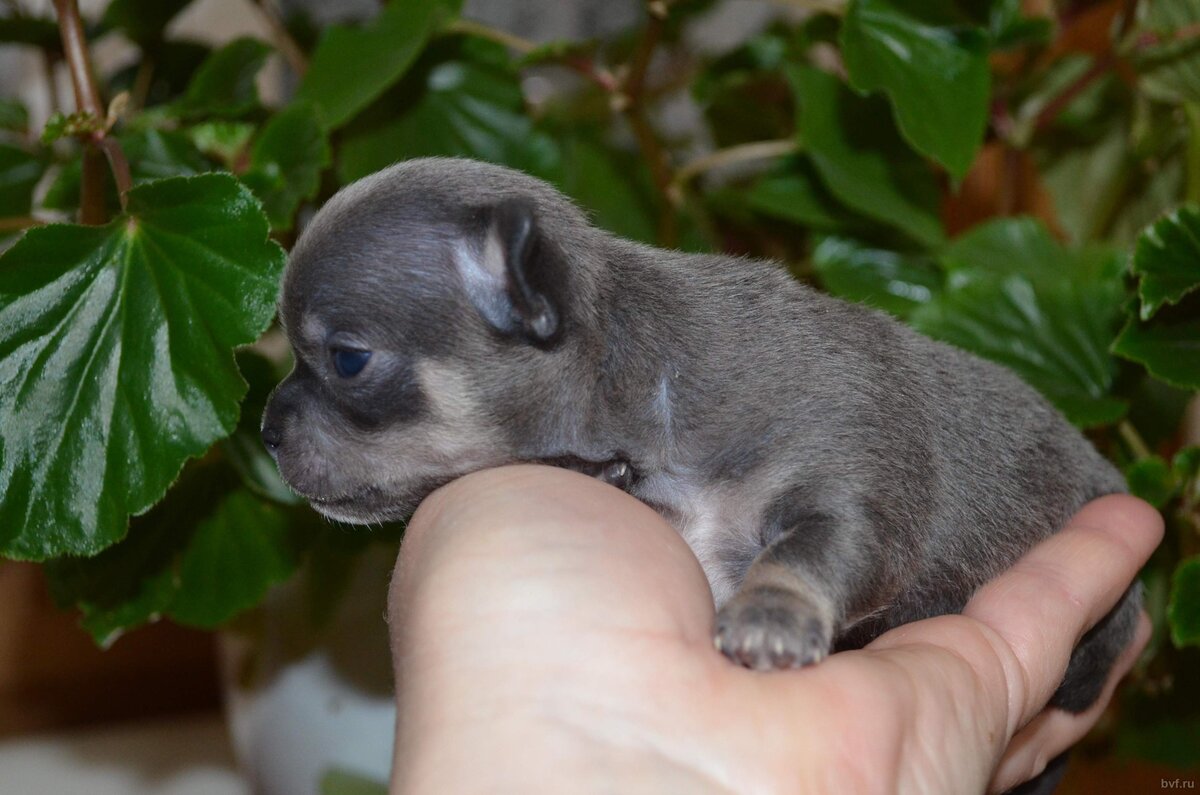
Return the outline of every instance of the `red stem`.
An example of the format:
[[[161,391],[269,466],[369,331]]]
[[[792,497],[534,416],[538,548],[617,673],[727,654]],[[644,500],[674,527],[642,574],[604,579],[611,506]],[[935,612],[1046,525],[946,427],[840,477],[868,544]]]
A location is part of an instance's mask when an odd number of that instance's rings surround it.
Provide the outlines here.
[[[1048,127],[1060,113],[1085,90],[1118,62],[1118,55],[1115,49],[1111,49],[1098,57],[1088,69],[1045,106],[1035,119],[1035,131]],[[1166,34],[1150,32],[1138,35],[1131,46],[1134,52],[1164,43],[1183,41],[1200,37],[1200,23],[1191,23]],[[1133,26],[1138,0],[1127,0],[1126,8],[1115,36],[1115,41],[1122,42]],[[1060,24],[1065,24],[1074,6],[1060,18]]]
[[[658,232],[659,243],[670,248],[676,244],[678,235],[675,201],[671,188],[674,178],[667,154],[647,118],[644,107],[645,82],[648,69],[665,27],[666,4],[657,5],[652,1],[648,6],[649,16],[646,28],[631,59],[627,74],[616,97],[622,100],[622,109],[630,125],[643,157],[651,172],[653,181],[662,201]]]
[[[1043,107],[1041,111],[1036,115],[1034,126],[1035,131],[1041,130],[1050,125],[1056,117],[1094,82],[1106,73],[1116,63],[1116,55],[1112,52],[1108,52],[1096,59],[1090,67]]]
[[[132,184],[128,163],[118,142],[107,136],[104,128],[84,137],[80,215],[80,221],[85,224],[102,224],[108,219],[104,203],[103,170],[98,152],[104,152],[117,186],[122,208],[126,206],[126,195]],[[54,0],[65,57],[72,79],[77,109],[90,115],[103,124],[106,116],[92,72],[83,25],[76,0]]]
[[[78,110],[90,113],[102,119],[104,115],[99,95],[91,73],[86,40],[82,22],[75,0],[53,0],[58,16],[60,33],[63,44],[64,53],[72,79]]]

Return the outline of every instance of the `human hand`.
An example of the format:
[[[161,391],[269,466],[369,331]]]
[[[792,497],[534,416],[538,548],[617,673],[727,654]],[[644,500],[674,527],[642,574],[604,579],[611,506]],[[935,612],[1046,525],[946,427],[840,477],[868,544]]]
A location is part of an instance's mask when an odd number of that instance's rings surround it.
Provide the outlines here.
[[[1161,518],[1148,505],[1123,495],[1103,498],[1087,505],[1070,524],[976,594],[962,615],[943,616],[896,628],[862,650],[838,654],[809,669],[761,674],[730,665],[712,646],[713,605],[703,572],[681,537],[651,509],[609,486],[566,470],[519,465],[472,474],[434,493],[413,516],[400,554],[388,607],[399,705],[392,792],[926,792],[1002,791],[1030,777],[1089,730],[1149,635],[1144,615],[1134,643],[1118,663],[1099,703],[1081,716],[1043,708],[1062,678],[1071,651],[1080,636],[1113,606],[1162,536]]]

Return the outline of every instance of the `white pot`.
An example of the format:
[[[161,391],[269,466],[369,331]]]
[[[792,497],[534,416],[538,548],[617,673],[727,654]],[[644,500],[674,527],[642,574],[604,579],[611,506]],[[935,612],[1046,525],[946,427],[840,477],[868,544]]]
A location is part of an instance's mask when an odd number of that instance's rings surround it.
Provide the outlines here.
[[[219,645],[227,717],[237,759],[255,795],[320,795],[322,778],[336,770],[384,783],[389,778],[395,719],[389,645],[385,620],[387,586],[397,553],[394,544],[375,544],[336,573],[349,578],[342,596],[330,594],[330,571],[327,560],[306,566],[297,577],[272,591],[264,604],[221,632]]]

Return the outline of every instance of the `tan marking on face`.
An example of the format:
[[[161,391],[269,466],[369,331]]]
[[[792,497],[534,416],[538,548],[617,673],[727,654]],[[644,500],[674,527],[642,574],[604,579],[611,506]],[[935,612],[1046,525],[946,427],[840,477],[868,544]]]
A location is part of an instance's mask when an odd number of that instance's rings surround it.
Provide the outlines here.
[[[359,429],[325,412],[313,412],[302,420],[308,452],[289,468],[294,484],[304,486],[316,495],[341,495],[372,487],[400,492],[423,480],[455,477],[483,468],[509,462],[511,458],[500,433],[480,421],[484,416],[467,372],[460,368],[426,361],[417,365],[416,376],[431,408],[430,415],[416,421],[370,432]]]
[[[497,431],[480,420],[484,416],[467,374],[461,369],[445,364],[423,361],[416,366],[416,376],[432,410],[432,416],[415,423],[359,437],[356,444],[369,476],[377,481],[399,482],[434,476],[456,475],[507,462],[509,456]]]
[[[481,414],[479,402],[470,379],[462,369],[430,361],[422,361],[416,365],[417,377],[423,393],[433,406],[437,424],[452,427],[479,427]]]

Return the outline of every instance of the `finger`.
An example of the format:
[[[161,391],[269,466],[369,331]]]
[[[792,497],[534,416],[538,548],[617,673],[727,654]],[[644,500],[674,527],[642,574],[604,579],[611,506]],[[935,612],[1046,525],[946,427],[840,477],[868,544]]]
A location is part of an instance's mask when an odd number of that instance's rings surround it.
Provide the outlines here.
[[[712,597],[697,561],[679,535],[652,510],[617,489],[577,473],[547,467],[519,466],[475,473],[450,484],[427,499],[409,524],[390,592],[389,609],[398,710],[393,760],[393,791],[463,791],[462,779],[481,769],[495,771],[494,787],[506,791],[540,791],[527,781],[536,763],[526,766],[513,760],[553,758],[554,776],[584,779],[595,731],[621,737],[623,725],[644,726],[663,709],[655,699],[666,669],[676,678],[699,648],[711,654]],[[633,691],[643,695],[626,701],[622,694]]]
[[[1005,792],[1041,773],[1049,761],[1065,751],[1085,736],[1097,722],[1107,707],[1118,684],[1133,666],[1149,640],[1151,632],[1149,617],[1143,611],[1133,641],[1117,660],[1096,703],[1084,713],[1076,714],[1053,708],[1046,708],[1017,733],[1010,744],[992,780],[991,791]]]
[[[461,478],[431,495],[414,515],[408,527],[393,582],[391,613],[398,626],[421,620],[476,623],[480,610],[505,619],[483,629],[519,629],[520,623],[508,620],[514,614],[527,616],[526,629],[554,632],[551,620],[626,626],[630,631],[675,632],[708,645],[712,608],[707,583],[693,554],[680,537],[658,514],[625,493],[591,478],[559,468],[523,465],[487,470]]]
[[[1072,518],[1067,527],[1038,545],[1009,570],[980,589],[962,612],[988,626],[1000,636],[1012,656],[1002,655],[1009,691],[1009,731],[1014,732],[1038,714],[1061,682],[1071,653],[1081,636],[1113,607],[1162,538],[1162,516],[1145,502],[1123,495],[1112,495],[1091,502]]]

